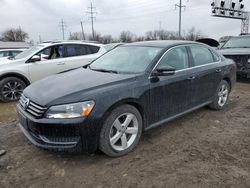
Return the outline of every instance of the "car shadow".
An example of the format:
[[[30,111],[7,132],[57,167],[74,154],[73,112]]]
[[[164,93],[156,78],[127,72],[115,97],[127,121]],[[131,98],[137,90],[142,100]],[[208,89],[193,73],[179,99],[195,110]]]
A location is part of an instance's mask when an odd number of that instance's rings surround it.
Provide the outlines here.
[[[153,145],[156,141],[158,136],[171,135],[171,132],[176,132],[176,130],[181,130],[181,127],[186,127],[190,124],[186,122],[192,119],[197,120],[206,116],[208,111],[212,112],[209,108],[205,107],[200,109],[199,109],[192,112],[184,115],[169,122],[161,124],[159,126],[149,130],[150,131],[143,132],[141,139],[138,145],[133,152],[119,158],[113,158],[109,157],[99,150],[98,150],[94,153],[91,154],[78,152],[57,152],[45,150],[43,150],[43,152],[46,156],[46,153],[56,157],[56,159],[58,162],[67,160],[72,161],[77,164],[80,165],[94,163],[103,162],[111,165],[114,164],[110,161],[116,162],[115,161],[122,159],[131,159],[136,158],[136,156],[146,149],[147,151],[149,146],[149,145]],[[111,161],[109,160],[112,159]]]
[[[237,77],[237,82],[244,83],[250,83],[250,78],[241,77]]]

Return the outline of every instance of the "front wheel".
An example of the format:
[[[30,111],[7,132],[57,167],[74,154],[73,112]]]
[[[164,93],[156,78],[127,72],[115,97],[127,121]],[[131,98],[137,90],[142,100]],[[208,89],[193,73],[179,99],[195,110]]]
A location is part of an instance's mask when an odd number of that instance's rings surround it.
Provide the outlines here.
[[[226,104],[228,100],[229,96],[230,87],[227,81],[223,80],[222,80],[219,85],[214,96],[214,100],[213,103],[210,104],[209,107],[216,110],[220,110],[223,109]]]
[[[4,102],[8,102],[15,101],[19,99],[23,91],[26,86],[24,82],[20,79],[15,77],[7,77],[9,78],[4,78],[4,79],[0,81],[0,100],[2,100]]]
[[[110,115],[106,119],[101,130],[99,148],[106,154],[111,157],[119,157],[125,155],[134,149],[138,143],[142,132],[142,118],[140,112],[134,107],[130,105],[122,105],[112,111]]]

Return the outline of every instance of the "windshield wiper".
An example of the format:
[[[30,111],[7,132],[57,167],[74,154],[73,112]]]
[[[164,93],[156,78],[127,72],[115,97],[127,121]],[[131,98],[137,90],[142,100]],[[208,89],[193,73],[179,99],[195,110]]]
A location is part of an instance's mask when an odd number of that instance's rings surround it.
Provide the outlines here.
[[[90,67],[89,67],[91,70],[96,71],[102,72],[113,73],[118,74],[118,72],[113,70],[101,69],[93,69]]]

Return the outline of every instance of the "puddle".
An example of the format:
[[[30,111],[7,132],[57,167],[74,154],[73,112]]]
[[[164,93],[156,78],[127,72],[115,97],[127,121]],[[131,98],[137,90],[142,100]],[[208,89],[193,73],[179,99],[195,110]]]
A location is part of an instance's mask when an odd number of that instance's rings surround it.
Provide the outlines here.
[[[17,119],[16,102],[10,103],[4,103],[0,102],[0,126],[3,123],[7,123],[12,122],[16,120],[17,120]]]

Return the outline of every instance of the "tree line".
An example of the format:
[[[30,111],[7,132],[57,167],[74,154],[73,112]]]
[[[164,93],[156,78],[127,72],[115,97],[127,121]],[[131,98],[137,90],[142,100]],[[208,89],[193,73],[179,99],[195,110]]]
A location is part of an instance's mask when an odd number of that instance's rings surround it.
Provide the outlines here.
[[[178,32],[165,30],[155,30],[146,32],[144,35],[137,35],[134,33],[130,31],[122,31],[119,36],[120,37],[115,38],[111,35],[103,35],[99,33],[95,33],[94,38],[92,35],[88,34],[84,37],[81,32],[76,32],[70,33],[68,39],[71,40],[82,40],[84,39],[92,41],[96,41],[105,44],[117,42],[120,42],[127,43],[139,41],[154,40],[179,40],[177,39],[185,40],[189,40],[194,41],[200,38],[206,37],[201,33],[202,32],[196,30],[194,26],[187,31],[183,31],[181,37],[179,37]],[[30,38],[29,37],[28,33],[24,31],[19,27],[20,28],[13,28],[5,30],[0,36],[0,41],[11,41],[22,42],[26,41]]]
[[[112,37],[112,35],[102,35],[99,33],[95,33],[94,38],[93,38],[91,34],[87,34],[87,35],[83,37],[82,32],[78,32],[70,33],[68,40],[82,40],[84,37],[87,40],[95,41],[106,44],[116,42],[120,42],[127,43],[139,41],[156,40],[189,40],[194,41],[198,39],[206,37],[205,36],[205,35],[195,29],[195,27],[191,27],[187,32],[185,31],[182,32],[182,36],[180,38],[178,32],[171,31],[165,30],[155,30],[146,32],[144,35],[139,36],[134,33],[130,31],[122,31],[119,36],[120,37],[116,38]]]

